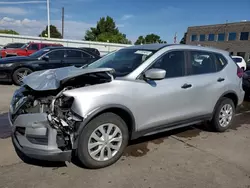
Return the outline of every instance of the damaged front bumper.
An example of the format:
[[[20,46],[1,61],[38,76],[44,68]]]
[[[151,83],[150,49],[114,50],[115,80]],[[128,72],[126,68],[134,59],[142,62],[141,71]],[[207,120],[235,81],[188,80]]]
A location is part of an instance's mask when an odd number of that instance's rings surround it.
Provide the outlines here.
[[[9,113],[9,120],[12,126],[12,140],[15,147],[17,149],[22,153],[27,156],[35,159],[51,161],[70,161],[72,154],[72,150],[63,150],[59,148],[58,143],[60,143],[60,138],[57,130],[52,128],[49,123],[46,113],[41,113],[23,114],[18,116],[14,119],[12,119],[12,115],[13,114]]]

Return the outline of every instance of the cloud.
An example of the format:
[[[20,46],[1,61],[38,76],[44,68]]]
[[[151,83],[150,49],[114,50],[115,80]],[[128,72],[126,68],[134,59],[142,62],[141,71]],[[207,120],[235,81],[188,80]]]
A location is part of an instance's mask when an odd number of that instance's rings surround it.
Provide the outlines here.
[[[127,20],[135,16],[131,14],[126,14],[122,16],[121,20]]]
[[[5,14],[6,16],[6,14],[11,15],[25,15],[29,13],[29,12],[24,9],[16,7],[12,7],[11,6],[7,7],[0,7],[0,12],[1,14]]]
[[[26,18],[22,20],[15,19],[7,17],[3,17],[5,18],[0,19],[0,29],[12,29],[18,32],[22,35],[38,36],[45,28],[47,25],[47,21],[43,20],[31,20]],[[66,20],[65,23],[64,34],[64,38],[69,39],[81,39],[83,38],[86,31],[88,29],[91,27],[95,26],[95,24],[91,24],[83,22],[70,20]],[[61,20],[51,20],[51,24],[55,25],[58,29],[60,32],[61,30]]]
[[[61,10],[60,9],[56,8],[51,8],[50,6],[50,12],[53,13],[57,13]],[[47,7],[45,6],[38,6],[39,9],[47,12]]]
[[[16,4],[14,5],[19,4],[35,4],[46,3],[46,1],[20,1],[16,2],[18,1],[12,2],[5,1],[6,2],[1,1],[3,2],[0,2],[0,4],[7,4],[5,5],[10,4]]]

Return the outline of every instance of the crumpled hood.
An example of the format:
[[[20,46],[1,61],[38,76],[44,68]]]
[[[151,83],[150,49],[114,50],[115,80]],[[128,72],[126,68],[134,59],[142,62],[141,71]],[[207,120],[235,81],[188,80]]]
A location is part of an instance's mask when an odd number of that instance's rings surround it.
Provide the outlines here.
[[[78,68],[74,66],[69,66],[71,67],[66,67],[62,68],[39,71],[34,72],[25,77],[23,80],[24,85],[27,85],[34,90],[41,91],[51,90],[55,90],[59,88],[61,83],[62,82],[68,79],[76,77],[82,75],[92,73],[105,72],[110,73],[114,73],[114,69],[108,68],[93,68],[95,69],[89,68]]]

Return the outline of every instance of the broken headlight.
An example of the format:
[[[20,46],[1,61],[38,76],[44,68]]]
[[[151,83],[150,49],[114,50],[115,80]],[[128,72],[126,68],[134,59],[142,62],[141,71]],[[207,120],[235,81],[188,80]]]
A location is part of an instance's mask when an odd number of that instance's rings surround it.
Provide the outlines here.
[[[71,108],[72,104],[73,104],[74,98],[72,97],[63,96],[57,99],[57,104],[62,110],[65,109],[65,110]]]

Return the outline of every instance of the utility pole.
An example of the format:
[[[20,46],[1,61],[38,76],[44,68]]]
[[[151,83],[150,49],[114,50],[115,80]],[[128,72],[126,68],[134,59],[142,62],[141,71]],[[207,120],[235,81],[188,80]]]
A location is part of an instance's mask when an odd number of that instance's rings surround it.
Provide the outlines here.
[[[64,7],[62,7],[62,38],[64,38]]]
[[[48,38],[50,38],[50,11],[49,0],[47,0],[47,10],[48,24]]]

